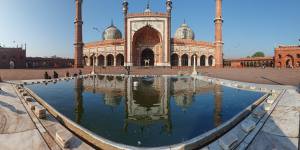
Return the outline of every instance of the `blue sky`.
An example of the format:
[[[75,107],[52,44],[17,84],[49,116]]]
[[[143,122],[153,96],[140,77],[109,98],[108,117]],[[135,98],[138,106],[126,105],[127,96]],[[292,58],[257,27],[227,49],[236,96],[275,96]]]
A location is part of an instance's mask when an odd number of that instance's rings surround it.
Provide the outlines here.
[[[227,58],[244,57],[252,54],[256,51],[262,51],[271,56],[273,55],[274,47],[279,44],[289,44],[294,45],[299,44],[300,32],[300,0],[223,0],[223,16],[224,20],[223,33],[225,45],[224,49],[225,57]],[[74,0],[0,0],[0,44],[7,46],[15,46],[16,44],[27,43],[27,56],[50,56],[55,55],[65,57],[73,57],[74,25],[75,5]],[[172,37],[176,29],[182,24],[184,19],[195,32],[197,40],[206,41],[214,41],[214,26],[213,21],[215,13],[215,0],[173,0]],[[96,27],[102,31],[109,25],[112,19],[117,27],[123,32],[122,0],[84,0],[83,8],[84,26],[84,42],[95,41],[101,39],[101,33],[96,32],[91,28]],[[129,0],[129,12],[143,12],[146,6],[147,0]],[[150,0],[151,11],[165,11],[165,0]]]

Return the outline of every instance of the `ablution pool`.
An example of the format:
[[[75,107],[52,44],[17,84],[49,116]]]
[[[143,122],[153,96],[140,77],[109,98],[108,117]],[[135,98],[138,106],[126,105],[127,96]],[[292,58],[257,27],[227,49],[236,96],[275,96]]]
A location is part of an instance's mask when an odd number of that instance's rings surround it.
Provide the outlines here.
[[[118,76],[105,76],[100,75],[81,78],[53,83],[28,85],[26,86],[59,112],[84,128],[108,140],[115,142],[132,146],[143,147],[154,147],[171,145],[181,143],[196,137],[223,124],[242,111],[264,95],[264,93],[240,90],[206,82],[189,77],[140,77]]]

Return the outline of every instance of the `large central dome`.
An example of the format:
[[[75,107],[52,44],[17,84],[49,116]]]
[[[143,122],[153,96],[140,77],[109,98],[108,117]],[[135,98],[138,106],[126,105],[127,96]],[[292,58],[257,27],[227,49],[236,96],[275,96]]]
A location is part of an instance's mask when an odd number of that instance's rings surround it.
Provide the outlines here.
[[[185,23],[184,23],[176,30],[175,35],[175,37],[173,38],[180,39],[189,39],[194,40],[194,35],[195,37],[193,30]]]
[[[105,29],[102,35],[103,39],[103,40],[107,40],[120,39],[122,38],[122,34],[120,30],[116,27],[113,25],[113,22],[110,26]]]

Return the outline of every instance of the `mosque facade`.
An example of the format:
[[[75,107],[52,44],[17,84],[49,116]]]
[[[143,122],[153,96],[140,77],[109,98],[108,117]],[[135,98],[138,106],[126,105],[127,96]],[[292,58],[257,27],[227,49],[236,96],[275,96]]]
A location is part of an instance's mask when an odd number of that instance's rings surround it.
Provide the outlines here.
[[[166,12],[151,12],[149,4],[143,13],[128,13],[128,7],[129,5],[127,1],[123,1],[124,27],[124,36],[121,32],[113,23],[103,31],[102,40],[99,41],[83,43],[82,40],[82,33],[81,6],[82,0],[76,0],[77,12],[75,24],[75,67],[90,66],[112,66],[193,66],[194,64],[197,66],[204,66],[223,67],[223,51],[222,28],[223,19],[222,18],[222,0],[216,0],[216,16],[214,21],[215,25],[215,42],[209,42],[195,40],[195,33],[185,22],[177,29],[173,37],[171,36],[172,0],[166,0]]]

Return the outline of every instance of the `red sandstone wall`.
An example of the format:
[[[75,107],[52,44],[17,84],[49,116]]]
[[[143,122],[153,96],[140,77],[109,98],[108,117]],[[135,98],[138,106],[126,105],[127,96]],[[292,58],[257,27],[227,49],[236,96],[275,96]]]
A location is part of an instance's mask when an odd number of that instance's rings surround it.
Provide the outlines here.
[[[289,46],[281,47],[281,46],[275,49],[275,67],[282,68],[286,68],[286,63],[288,59],[290,59],[292,60],[292,64],[294,68],[299,68],[300,66],[300,46]]]
[[[10,66],[9,64],[11,60],[14,61],[15,65],[15,68],[23,68],[25,67],[26,55],[26,50],[24,50],[21,48],[0,48],[0,69],[6,69],[10,68]]]

